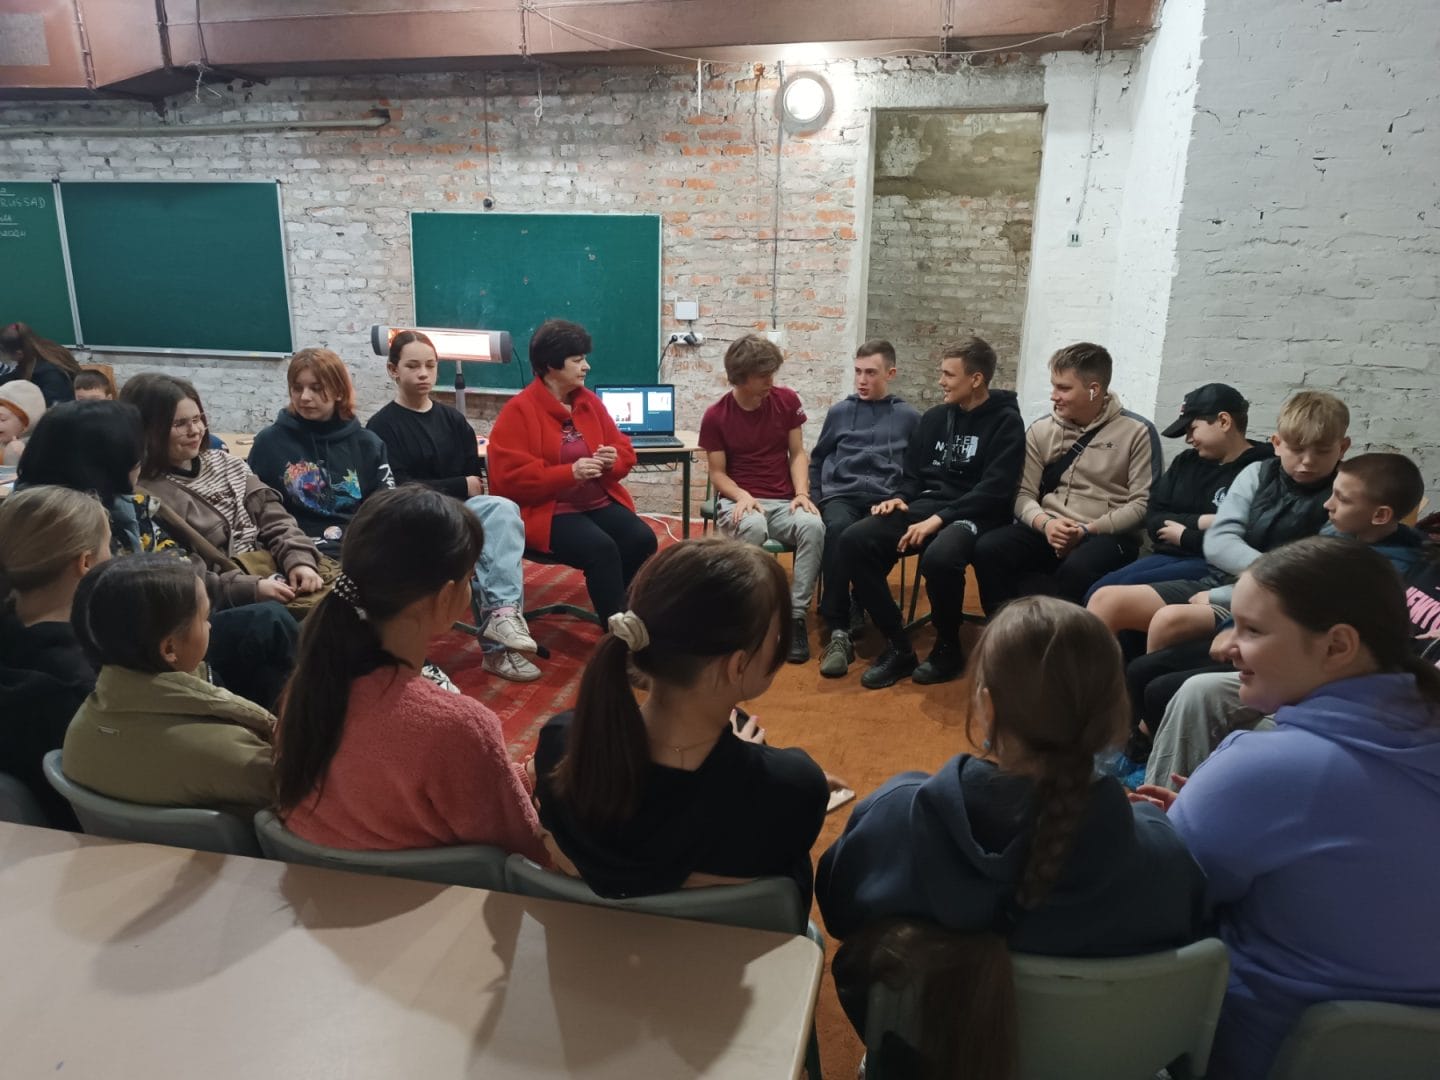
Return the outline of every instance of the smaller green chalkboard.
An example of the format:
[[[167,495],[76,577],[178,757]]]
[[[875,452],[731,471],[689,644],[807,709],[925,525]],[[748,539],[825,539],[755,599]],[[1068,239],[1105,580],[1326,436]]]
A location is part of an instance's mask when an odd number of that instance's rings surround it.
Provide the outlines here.
[[[23,321],[41,336],[70,346],[77,343],[64,258],[64,251],[52,182],[0,182],[0,324]]]

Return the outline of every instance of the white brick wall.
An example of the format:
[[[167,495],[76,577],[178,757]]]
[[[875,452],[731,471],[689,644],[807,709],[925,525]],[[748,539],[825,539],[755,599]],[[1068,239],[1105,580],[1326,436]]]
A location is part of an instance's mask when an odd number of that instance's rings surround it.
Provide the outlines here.
[[[1240,0],[1207,0],[1195,114],[1177,240],[1177,271],[1171,294],[1160,383],[1160,397],[1172,401],[1198,380],[1223,379],[1244,389],[1255,405],[1254,432],[1267,435],[1286,394],[1299,385],[1338,392],[1351,408],[1356,448],[1393,448],[1417,456],[1434,496],[1440,477],[1440,426],[1436,411],[1440,347],[1440,93],[1434,45],[1440,34],[1440,7],[1431,0],[1283,0],[1260,6]]]

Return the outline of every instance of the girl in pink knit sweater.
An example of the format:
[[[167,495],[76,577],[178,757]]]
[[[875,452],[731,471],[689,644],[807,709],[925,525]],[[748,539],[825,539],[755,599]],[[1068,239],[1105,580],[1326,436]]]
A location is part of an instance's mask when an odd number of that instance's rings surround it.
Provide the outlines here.
[[[365,501],[344,538],[341,575],[332,594],[321,601],[304,623],[296,668],[281,704],[276,769],[277,804],[288,828],[298,836],[325,846],[362,850],[388,850],[484,843],[546,861],[525,770],[508,759],[499,719],[477,701],[443,689],[422,675],[427,643],[470,609],[470,578],[483,542],[482,526],[459,502],[419,484],[376,493]]]

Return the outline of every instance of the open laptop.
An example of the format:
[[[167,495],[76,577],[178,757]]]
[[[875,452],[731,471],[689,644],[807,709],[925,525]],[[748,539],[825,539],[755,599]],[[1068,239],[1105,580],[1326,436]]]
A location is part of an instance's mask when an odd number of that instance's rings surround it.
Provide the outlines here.
[[[669,384],[651,385],[604,386],[594,389],[621,432],[626,434],[635,448],[678,448],[684,444],[675,435],[675,388]]]

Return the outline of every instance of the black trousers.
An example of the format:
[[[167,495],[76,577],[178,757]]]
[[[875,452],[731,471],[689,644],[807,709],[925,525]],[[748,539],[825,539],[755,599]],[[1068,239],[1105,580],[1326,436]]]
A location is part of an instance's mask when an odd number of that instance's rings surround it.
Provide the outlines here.
[[[1133,561],[1139,552],[1139,539],[1132,535],[1094,534],[1081,541],[1063,558],[1058,558],[1044,534],[1017,523],[985,533],[976,546],[974,562],[983,605],[987,614],[993,616],[1004,603],[1021,596],[1038,594],[1053,595],[1080,604],[1089,589],[1100,577]]]
[[[1213,637],[1208,636],[1154,652],[1142,655],[1131,661],[1125,669],[1132,710],[1132,732],[1138,732],[1140,721],[1144,721],[1151,737],[1157,733],[1167,707],[1184,682],[1192,676],[1203,672],[1231,670],[1231,665],[1213,662],[1208,654]]]
[[[207,659],[218,682],[228,690],[273,712],[281,692],[294,667],[300,625],[279,602],[267,601],[212,612],[210,618],[211,635]]]
[[[821,596],[818,610],[824,621],[827,632],[847,629],[849,622],[850,594],[849,583],[839,552],[840,539],[847,530],[870,516],[870,503],[866,500],[838,497],[824,501],[820,508],[825,531],[821,571]]]
[[[905,619],[890,590],[887,576],[900,556],[896,545],[910,525],[931,515],[902,510],[885,516],[872,516],[848,528],[841,540],[841,559],[856,596],[888,641],[903,638]],[[967,528],[956,523],[943,527],[921,551],[919,571],[925,580],[937,636],[957,641],[963,615],[966,569],[976,546],[976,536]]]
[[[626,507],[613,502],[597,510],[580,513],[555,514],[551,528],[551,556],[583,572],[589,596],[597,614],[604,620],[624,607],[626,590],[639,568],[657,550],[657,540],[649,525]]]

